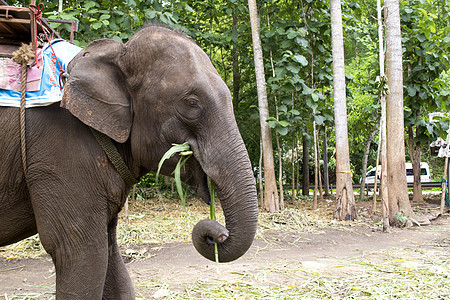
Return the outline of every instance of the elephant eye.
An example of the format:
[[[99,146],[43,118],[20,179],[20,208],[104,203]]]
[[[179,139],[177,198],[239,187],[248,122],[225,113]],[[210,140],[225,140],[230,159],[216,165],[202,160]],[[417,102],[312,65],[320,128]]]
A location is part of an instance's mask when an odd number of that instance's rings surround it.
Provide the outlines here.
[[[195,99],[191,98],[187,100],[188,105],[192,107],[196,107],[198,103],[196,102],[199,102]]]
[[[189,122],[193,122],[197,120],[201,117],[204,112],[204,109],[201,104],[202,104],[199,100],[195,95],[189,95],[186,97],[179,100],[181,100],[180,105],[175,106],[181,118],[185,121]]]

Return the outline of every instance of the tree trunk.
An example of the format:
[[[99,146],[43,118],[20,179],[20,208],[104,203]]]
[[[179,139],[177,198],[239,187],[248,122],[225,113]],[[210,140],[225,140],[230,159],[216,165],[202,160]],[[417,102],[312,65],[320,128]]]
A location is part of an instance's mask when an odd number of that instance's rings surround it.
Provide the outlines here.
[[[313,201],[313,205],[312,209],[315,210],[317,209],[317,196],[318,184],[319,168],[318,164],[317,141],[316,127],[316,123],[314,120],[313,125],[313,133],[314,139],[313,137],[314,153],[314,182]]]
[[[260,199],[259,201],[261,209],[263,206],[264,208],[264,187],[262,177],[263,179],[262,170],[263,172],[262,163],[263,159],[263,155],[262,138],[260,141],[260,148],[259,167],[259,171],[258,176]]]
[[[380,136],[379,140],[380,140],[378,147],[376,160],[375,175],[376,173],[375,177],[377,180],[374,180],[373,197],[373,203],[371,212],[374,214],[376,213],[377,209],[377,192],[380,188],[378,184],[378,173],[380,156],[381,150],[383,145],[382,144],[382,134],[381,129],[380,132]],[[380,129],[383,125],[381,121],[380,123]],[[380,193],[380,198],[381,196],[381,191]]]
[[[292,191],[291,202],[294,203],[296,196],[297,187],[296,182],[295,162],[297,161],[297,138],[296,135],[293,141],[291,157],[291,161],[292,177]]]
[[[327,145],[327,137],[326,128],[324,128],[323,145],[323,154],[324,168],[323,172],[324,180],[324,188],[325,188],[324,192],[324,196],[328,196],[330,195],[329,190],[329,184],[328,165]]]
[[[446,193],[446,187],[448,184],[447,176],[449,164],[449,158],[447,154],[445,157],[445,162],[443,176],[441,188],[441,194],[440,211],[440,215],[443,215],[444,213]],[[448,133],[447,138],[447,145],[450,145],[449,144],[449,137],[450,135]],[[448,152],[448,146],[446,148],[446,152]]]
[[[414,178],[413,185],[413,202],[418,202],[423,201],[422,189],[421,180],[421,169],[420,165],[421,159],[421,155],[420,142],[414,142],[414,137],[413,126],[408,126],[408,142],[409,152],[411,160],[413,171]],[[417,116],[418,118],[421,116]]]
[[[307,129],[306,132],[307,133],[303,135],[302,140],[302,146],[303,150],[302,157],[302,171],[303,175],[302,182],[302,195],[307,196],[309,196],[310,181],[309,174],[309,148],[307,138],[306,134],[309,133]]]
[[[383,232],[391,233],[389,218],[389,196],[387,180],[387,157],[386,134],[386,100],[384,87],[382,85],[380,98],[381,108],[380,133],[380,144],[379,152],[381,152],[381,158],[382,162],[381,167],[381,182],[382,206]],[[384,85],[386,78],[384,68],[385,61],[383,40],[384,42],[383,33],[383,24],[382,15],[381,0],[377,0],[377,14],[378,24],[379,46],[379,56],[380,78],[380,84]],[[377,158],[377,169],[378,167],[378,156]],[[376,196],[376,191],[373,192]]]
[[[409,202],[406,178],[405,159],[404,123],[403,102],[403,82],[402,59],[401,30],[400,25],[399,0],[385,0],[386,45],[386,70],[387,80],[390,91],[386,98],[387,158],[387,178],[389,198],[389,217],[392,225],[397,223],[397,213],[401,211],[408,217],[413,217],[413,212]]]
[[[320,148],[319,131],[321,130],[316,130],[316,134],[317,152],[317,160],[318,174],[318,178],[319,196],[319,200],[322,201],[324,200],[323,195],[322,176],[320,166]]]
[[[300,176],[300,165],[299,161],[298,148],[296,151],[296,170],[296,194],[299,194]],[[296,145],[298,145],[298,135],[296,138],[297,142]]]
[[[283,167],[282,152],[279,139],[279,135],[277,131],[276,134],[276,139],[278,154],[279,172],[278,176],[279,188],[279,207],[280,209],[284,209],[284,197],[283,178]],[[277,121],[278,119],[278,108],[277,110]]]
[[[279,135],[280,134],[276,131],[275,130],[276,145],[277,143],[278,159],[279,171],[278,175],[279,193],[279,205],[280,209],[284,209],[284,199],[283,176],[283,169],[282,152],[280,144]],[[273,92],[274,99],[275,101],[276,115],[276,119],[279,123],[279,108],[277,94],[275,89]],[[272,71],[272,75],[275,79],[276,75],[273,60],[272,50],[270,50],[270,60]],[[270,27],[270,20],[268,15],[267,17],[267,21],[269,29]],[[281,94],[281,89],[280,92]]]
[[[362,170],[362,175],[360,189],[360,200],[362,200],[364,195],[365,189],[365,181],[366,177],[367,167],[368,156],[370,151],[370,147],[373,139],[377,133],[378,129],[375,130],[369,134],[368,138],[366,139],[363,157]]]
[[[257,14],[256,0],[248,0],[249,9],[254,53],[255,72],[256,76],[258,100],[260,118],[261,136],[264,154],[263,158],[264,164],[264,210],[271,212],[275,212],[279,210],[279,204],[276,181],[274,166],[274,162],[271,131],[269,125],[266,120],[269,116],[268,102],[267,97],[262,49],[260,38],[259,23],[259,18]]]
[[[336,205],[334,217],[341,220],[353,220],[357,219],[356,208],[353,193],[352,180],[350,166],[347,121],[346,102],[345,79],[344,52],[342,24],[341,2],[338,0],[331,0],[330,4],[331,12],[333,67],[334,98],[335,118],[336,146]]]
[[[380,178],[381,187],[380,191],[382,200],[382,210],[383,228],[383,232],[391,233],[390,224],[390,200],[390,194],[388,182],[388,171],[387,148],[387,137],[386,106],[387,108],[385,95],[382,95],[380,100],[382,109],[381,118],[381,155],[381,180]],[[384,75],[384,69],[383,72]]]

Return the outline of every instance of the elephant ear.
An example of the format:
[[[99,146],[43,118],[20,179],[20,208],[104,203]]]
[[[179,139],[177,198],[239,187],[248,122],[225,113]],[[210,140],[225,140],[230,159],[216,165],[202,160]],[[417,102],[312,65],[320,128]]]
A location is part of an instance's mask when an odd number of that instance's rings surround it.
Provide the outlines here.
[[[132,114],[130,97],[125,84],[125,77],[119,66],[119,60],[125,52],[126,46],[120,42],[109,39],[101,39],[91,43],[72,60],[68,68],[69,77],[65,85],[62,99],[61,106],[67,109],[76,117],[87,125],[107,135],[116,141],[122,143],[128,139],[130,133],[132,121]]]

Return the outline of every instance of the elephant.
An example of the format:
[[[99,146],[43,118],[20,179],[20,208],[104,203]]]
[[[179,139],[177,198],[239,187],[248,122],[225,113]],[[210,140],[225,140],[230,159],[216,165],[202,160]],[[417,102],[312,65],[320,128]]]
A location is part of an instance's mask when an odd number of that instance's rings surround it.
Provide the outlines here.
[[[201,220],[195,227],[192,234],[193,243],[199,254],[214,261],[214,242],[218,244],[219,262],[227,262],[237,259],[247,251],[253,242],[257,228],[258,204],[254,177],[250,160],[235,119],[229,90],[208,57],[196,43],[181,33],[161,26],[152,25],[140,29],[125,43],[110,39],[94,40],[69,63],[67,70],[69,76],[65,85],[61,102],[26,110],[26,167],[22,167],[20,149],[19,109],[15,107],[0,107],[0,246],[4,246],[38,233],[43,246],[50,255],[56,269],[56,299],[134,299],[134,288],[121,256],[116,239],[117,216],[124,204],[132,184],[121,176],[95,138],[93,131],[102,134],[114,145],[123,161],[136,180],[151,171],[156,171],[160,159],[173,144],[188,142],[194,155],[187,160],[181,179],[191,187],[206,204],[210,202],[208,176],[212,181],[225,216],[225,227],[213,220]],[[161,174],[171,175],[180,157],[175,156],[164,163]]]

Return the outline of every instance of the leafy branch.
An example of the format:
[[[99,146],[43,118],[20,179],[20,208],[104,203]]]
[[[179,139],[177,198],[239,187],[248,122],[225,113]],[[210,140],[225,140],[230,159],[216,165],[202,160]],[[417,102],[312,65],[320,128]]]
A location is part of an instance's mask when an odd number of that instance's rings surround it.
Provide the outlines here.
[[[181,169],[185,164],[188,159],[192,156],[193,152],[190,148],[190,144],[186,142],[182,144],[174,144],[163,156],[160,161],[158,165],[158,169],[156,174],[156,178],[158,177],[163,164],[165,160],[169,159],[179,152],[180,158],[177,164],[173,173],[178,194],[179,195],[184,208],[186,204],[186,197],[183,191],[181,179]],[[210,203],[210,217],[212,220],[216,220],[215,213],[215,193],[214,186],[212,182],[211,178],[208,177],[208,186],[211,200]],[[218,254],[218,250],[217,243],[214,243],[215,257],[216,265],[219,261]]]

